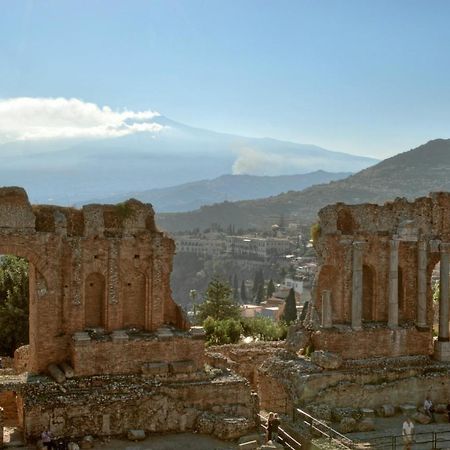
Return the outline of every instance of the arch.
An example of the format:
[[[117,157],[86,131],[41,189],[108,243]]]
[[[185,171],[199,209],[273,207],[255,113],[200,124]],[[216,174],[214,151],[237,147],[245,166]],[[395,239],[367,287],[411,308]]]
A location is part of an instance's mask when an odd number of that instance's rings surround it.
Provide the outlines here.
[[[101,273],[95,272],[88,275],[85,280],[84,289],[85,319],[85,327],[93,328],[105,326],[105,316],[104,312],[105,306],[105,278]]]
[[[123,314],[123,325],[125,328],[134,327],[141,329],[145,329],[146,325],[146,318],[147,278],[145,274],[137,270],[126,275],[122,284]]]
[[[363,321],[368,322],[374,320],[374,310],[375,312],[374,303],[374,270],[368,265],[363,265],[363,299],[362,317]]]
[[[322,293],[325,289],[331,292],[332,311],[333,322],[337,322],[342,321],[342,307],[340,299],[336,294],[336,268],[332,265],[323,265],[320,269],[318,274],[317,293],[318,297],[316,303],[316,307],[319,313],[323,312],[322,311]]]

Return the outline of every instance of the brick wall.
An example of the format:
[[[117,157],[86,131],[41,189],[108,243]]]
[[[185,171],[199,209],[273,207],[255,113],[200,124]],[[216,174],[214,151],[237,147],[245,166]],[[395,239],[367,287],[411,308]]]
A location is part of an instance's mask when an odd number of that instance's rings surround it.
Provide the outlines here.
[[[134,340],[123,342],[106,341],[102,342],[92,341],[85,343],[71,343],[71,362],[77,376],[84,376],[102,373],[111,374],[122,374],[141,373],[142,366],[147,363],[156,362],[193,361],[195,369],[202,369],[204,364],[204,341],[200,339],[193,339],[185,337],[175,337],[165,340],[160,340],[156,338],[151,340]]]
[[[392,330],[384,327],[368,329],[357,331],[346,329],[341,331],[336,329],[322,329],[312,334],[312,341],[315,350],[324,350],[339,354],[345,359],[353,359],[379,357],[385,357],[407,355],[431,355],[433,352],[431,331],[420,331],[412,326],[408,328],[400,328],[396,330]]]

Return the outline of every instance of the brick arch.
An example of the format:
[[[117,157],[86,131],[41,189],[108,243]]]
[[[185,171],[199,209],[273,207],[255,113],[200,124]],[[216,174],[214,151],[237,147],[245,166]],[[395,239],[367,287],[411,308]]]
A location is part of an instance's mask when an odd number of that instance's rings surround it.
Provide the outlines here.
[[[51,277],[50,271],[48,267],[47,261],[39,256],[36,252],[27,247],[11,244],[5,244],[0,241],[0,254],[11,255],[27,259],[31,263],[44,279],[47,290],[48,288],[48,281]]]

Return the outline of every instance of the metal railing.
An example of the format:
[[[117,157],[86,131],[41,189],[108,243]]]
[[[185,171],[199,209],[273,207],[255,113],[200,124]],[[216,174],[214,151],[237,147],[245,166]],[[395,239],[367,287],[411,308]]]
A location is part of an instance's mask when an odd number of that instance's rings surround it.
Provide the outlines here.
[[[438,450],[450,448],[450,430],[448,431],[435,431],[415,433],[412,449],[423,450]],[[370,448],[378,450],[395,450],[404,448],[403,435],[386,435],[384,436],[379,436],[367,439],[367,443],[370,443]]]
[[[349,438],[340,433],[323,422],[315,418],[299,408],[294,408],[293,417],[293,423],[300,422],[303,427],[310,431],[312,435],[317,434],[321,437],[333,443],[337,448],[346,449],[354,449],[359,446]]]
[[[303,448],[301,443],[292,436],[280,425],[278,429],[278,441],[287,448],[291,450],[298,450]],[[268,419],[262,415],[258,413],[260,420],[260,425],[266,435],[267,432],[267,423]]]

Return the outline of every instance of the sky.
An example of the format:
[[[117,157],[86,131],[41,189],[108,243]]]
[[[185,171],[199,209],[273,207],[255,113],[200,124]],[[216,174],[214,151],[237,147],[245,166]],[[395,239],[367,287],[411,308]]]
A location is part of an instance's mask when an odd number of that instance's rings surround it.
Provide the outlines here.
[[[23,117],[22,109],[10,117],[10,109],[25,97],[44,102],[44,109],[58,97],[61,105],[70,105],[67,130],[75,102],[87,104],[108,116],[121,133],[131,117],[134,131],[139,128],[140,113],[148,117],[157,112],[174,120],[197,127],[247,136],[270,137],[317,145],[333,150],[382,158],[413,148],[431,139],[450,137],[450,26],[450,1],[378,0],[145,0],[82,0],[64,1],[0,0],[0,118],[7,129],[6,118]],[[60,114],[52,110],[52,120],[60,120]],[[4,133],[16,133],[13,123]],[[27,109],[31,118],[37,109]]]

